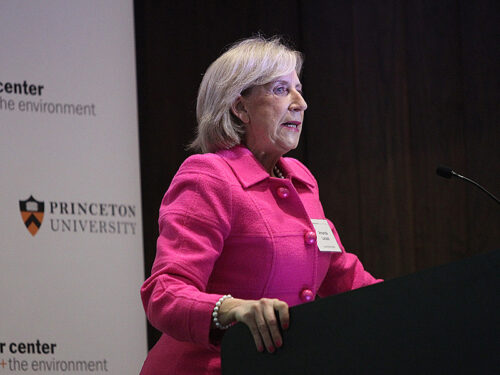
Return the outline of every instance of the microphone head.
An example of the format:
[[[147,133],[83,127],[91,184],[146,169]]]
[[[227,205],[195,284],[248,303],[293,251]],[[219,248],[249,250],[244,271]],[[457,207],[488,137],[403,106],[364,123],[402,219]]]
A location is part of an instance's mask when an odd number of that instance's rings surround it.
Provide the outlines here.
[[[444,166],[438,166],[436,170],[437,175],[449,179],[451,178],[453,174],[453,170],[451,168]]]

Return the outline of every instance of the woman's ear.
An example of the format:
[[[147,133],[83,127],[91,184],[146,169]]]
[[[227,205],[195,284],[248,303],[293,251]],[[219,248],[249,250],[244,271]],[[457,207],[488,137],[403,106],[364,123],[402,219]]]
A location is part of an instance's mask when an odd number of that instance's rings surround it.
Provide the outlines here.
[[[246,109],[244,103],[244,99],[241,95],[232,103],[231,108],[232,113],[244,124],[248,124],[249,120],[249,117]]]

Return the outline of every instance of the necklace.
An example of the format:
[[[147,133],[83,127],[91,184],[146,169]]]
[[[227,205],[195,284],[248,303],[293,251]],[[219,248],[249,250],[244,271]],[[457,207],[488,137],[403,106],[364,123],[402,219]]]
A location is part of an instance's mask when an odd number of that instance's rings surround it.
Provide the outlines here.
[[[277,165],[275,165],[273,169],[274,173],[278,178],[283,179],[285,178],[283,174],[280,169],[279,169]]]

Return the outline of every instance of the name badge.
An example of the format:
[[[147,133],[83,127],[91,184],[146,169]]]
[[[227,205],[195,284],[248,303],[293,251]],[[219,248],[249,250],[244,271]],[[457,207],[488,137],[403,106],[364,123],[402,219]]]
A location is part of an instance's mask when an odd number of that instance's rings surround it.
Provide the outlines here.
[[[332,231],[327,221],[322,219],[310,219],[315,229],[317,238],[317,244],[320,251],[325,252],[342,252],[341,248],[340,248]]]

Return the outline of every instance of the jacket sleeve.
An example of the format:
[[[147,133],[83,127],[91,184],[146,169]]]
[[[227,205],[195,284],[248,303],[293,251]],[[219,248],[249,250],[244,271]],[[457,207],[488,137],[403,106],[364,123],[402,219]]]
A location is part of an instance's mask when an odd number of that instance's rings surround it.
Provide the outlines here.
[[[222,295],[206,293],[206,286],[214,265],[222,250],[224,241],[230,231],[231,191],[215,156],[211,158],[196,155],[187,159],[178,171],[161,203],[159,219],[159,237],[157,241],[157,251],[151,275],[141,287],[141,295],[146,314],[152,325],[161,331],[180,341],[188,341],[211,347],[209,338],[212,312],[215,304]]]
[[[318,295],[321,297],[332,295],[348,291],[383,281],[383,280],[374,278],[371,274],[366,271],[357,256],[351,253],[346,252],[340,241],[338,234],[332,222],[329,219],[328,222],[337,241],[342,250],[342,253],[333,253],[327,274],[318,291]]]

